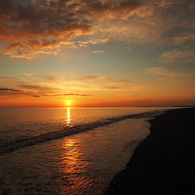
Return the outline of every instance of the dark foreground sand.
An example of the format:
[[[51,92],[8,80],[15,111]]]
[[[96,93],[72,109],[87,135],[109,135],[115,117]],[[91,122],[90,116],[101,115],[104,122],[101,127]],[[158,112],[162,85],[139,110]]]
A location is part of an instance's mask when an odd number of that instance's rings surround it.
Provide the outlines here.
[[[117,174],[111,182],[105,194],[108,195],[112,194],[116,195],[155,194],[161,194],[188,195],[195,194],[195,108],[185,108],[181,109],[171,110],[149,121],[152,124],[150,129],[151,133],[140,145],[135,151],[128,164],[126,169]]]

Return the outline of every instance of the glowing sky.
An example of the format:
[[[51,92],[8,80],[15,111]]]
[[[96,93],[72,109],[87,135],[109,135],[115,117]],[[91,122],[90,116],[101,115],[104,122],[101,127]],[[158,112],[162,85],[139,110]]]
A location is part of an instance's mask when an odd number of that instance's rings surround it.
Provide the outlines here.
[[[0,0],[0,7],[0,107],[65,107],[67,101],[71,101],[71,106],[154,106],[195,105],[195,4],[195,0],[141,0],[135,1],[123,0]]]

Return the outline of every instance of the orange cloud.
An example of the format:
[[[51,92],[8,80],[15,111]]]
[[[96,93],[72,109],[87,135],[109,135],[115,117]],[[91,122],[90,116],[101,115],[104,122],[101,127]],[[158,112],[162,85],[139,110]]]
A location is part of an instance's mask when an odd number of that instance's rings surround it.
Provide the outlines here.
[[[88,44],[94,44],[92,45],[97,44],[103,44],[107,42],[108,42],[109,39],[94,39],[96,40],[82,41],[78,41],[79,45],[79,46],[83,47],[87,47]]]
[[[172,0],[162,0],[158,2],[154,2],[158,4],[158,7],[162,7],[167,8],[175,4],[181,4],[185,1],[181,0],[176,0],[178,1]]]
[[[143,7],[140,2],[136,1],[132,1],[116,2],[112,1],[110,2],[106,2],[102,3],[100,0],[99,2],[95,2],[88,5],[88,14],[91,15],[98,17],[99,19],[106,18],[125,18],[134,13],[136,12],[134,11],[140,8]]]
[[[96,95],[102,91],[111,91],[122,90],[124,91],[130,87],[133,87],[129,80],[127,79],[112,78],[99,75],[74,76],[76,78],[66,79],[62,77],[56,77],[48,75],[40,75],[29,73],[24,73],[19,79],[4,77],[0,77],[0,83],[2,83],[2,87],[0,90],[0,94],[5,97],[6,96],[11,96],[15,97],[24,96],[29,96],[37,98],[40,97],[49,97],[78,96],[91,96]],[[26,77],[31,77],[30,80],[26,80]]]
[[[25,58],[30,59],[34,57],[39,54],[52,54],[56,55],[59,47],[60,47],[63,45],[70,45],[70,46],[74,45],[74,42],[68,42],[70,41],[65,42],[64,40],[51,40],[43,38],[43,39],[36,40],[32,40],[20,42],[16,42],[11,44],[3,50],[4,52],[4,54],[9,54],[11,57],[16,58]]]
[[[23,1],[5,0],[0,0],[0,23],[1,27],[0,34],[0,41],[5,41],[10,42],[10,45],[3,50],[3,53],[9,55],[14,58],[25,58],[30,59],[40,54],[57,54],[59,48],[66,45],[74,46],[74,43],[69,41],[78,36],[92,33],[93,26],[96,21],[109,17],[110,18],[120,18],[127,17],[143,6],[137,1],[128,1],[120,2],[113,1],[105,2],[98,0],[95,3],[87,0],[78,0],[76,4],[74,0],[64,1],[58,0],[50,1],[46,0],[38,1],[35,0],[27,2],[25,6]],[[107,39],[102,40],[95,40],[90,42],[91,44],[106,43]]]
[[[56,55],[62,47],[76,48],[77,45],[85,47],[89,44],[96,44],[105,43],[109,40],[119,40],[135,44],[153,44],[157,45],[170,43],[175,44],[184,44],[188,43],[194,44],[194,23],[192,22],[195,18],[194,13],[195,9],[194,2],[190,0],[161,0],[157,1],[153,0],[149,1],[145,0],[140,1],[122,0],[98,0],[94,1],[84,0],[69,0],[65,1],[57,0],[50,1],[46,0],[39,1],[35,0],[30,1],[0,0],[0,41],[10,44],[2,50],[3,53],[9,55],[14,58],[25,58],[30,59],[41,54],[45,54]],[[72,40],[79,36],[88,34],[92,34],[97,37],[103,39],[98,39],[82,41],[76,43]],[[173,14],[176,12],[181,14]]]

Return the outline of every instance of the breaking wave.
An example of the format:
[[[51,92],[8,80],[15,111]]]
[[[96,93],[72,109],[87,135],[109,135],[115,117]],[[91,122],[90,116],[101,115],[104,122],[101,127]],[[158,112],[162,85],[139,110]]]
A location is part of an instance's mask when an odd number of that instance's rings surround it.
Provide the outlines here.
[[[25,139],[16,140],[12,142],[8,143],[5,144],[0,146],[0,154],[2,154],[14,151],[20,148],[21,148],[37,144],[38,143],[44,142],[68,136],[79,133],[85,132],[92,129],[102,126],[108,125],[112,123],[116,122],[130,118],[135,119],[146,118],[150,118],[155,116],[161,114],[167,110],[154,110],[156,111],[145,112],[140,114],[136,114],[128,115],[112,118],[110,118],[95,122],[87,124],[77,125],[79,126],[67,127],[63,128],[65,129],[50,132],[32,136],[24,138]]]

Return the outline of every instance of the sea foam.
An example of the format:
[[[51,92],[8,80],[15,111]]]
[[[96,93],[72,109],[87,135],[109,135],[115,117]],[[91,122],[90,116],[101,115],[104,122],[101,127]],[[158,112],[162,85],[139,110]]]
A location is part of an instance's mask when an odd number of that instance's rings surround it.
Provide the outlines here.
[[[14,151],[20,148],[21,148],[37,144],[38,143],[44,142],[60,138],[68,136],[79,133],[85,132],[101,126],[109,125],[109,124],[123,120],[130,118],[150,118],[160,114],[166,111],[167,110],[156,110],[154,111],[146,112],[138,114],[127,115],[113,118],[110,118],[95,122],[87,124],[80,125],[71,127],[65,127],[65,128],[61,130],[44,133],[37,135],[36,135],[13,141],[9,143],[4,144],[0,146],[0,154],[2,154]]]

